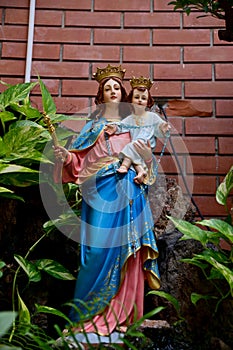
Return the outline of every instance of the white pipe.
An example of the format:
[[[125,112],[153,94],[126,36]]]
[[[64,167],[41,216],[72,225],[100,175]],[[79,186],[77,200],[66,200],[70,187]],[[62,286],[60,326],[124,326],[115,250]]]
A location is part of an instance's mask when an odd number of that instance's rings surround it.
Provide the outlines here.
[[[29,22],[28,27],[28,32],[27,51],[26,59],[25,76],[25,82],[30,82],[31,74],[32,58],[33,44],[34,28],[35,12],[36,0],[30,0]]]

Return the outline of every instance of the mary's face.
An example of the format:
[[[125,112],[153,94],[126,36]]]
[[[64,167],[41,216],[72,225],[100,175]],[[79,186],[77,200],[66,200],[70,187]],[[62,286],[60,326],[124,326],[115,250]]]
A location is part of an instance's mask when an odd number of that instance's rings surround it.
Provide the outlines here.
[[[122,95],[121,91],[121,87],[119,83],[113,79],[109,79],[105,84],[103,90],[103,98],[105,103],[117,103],[121,102]]]

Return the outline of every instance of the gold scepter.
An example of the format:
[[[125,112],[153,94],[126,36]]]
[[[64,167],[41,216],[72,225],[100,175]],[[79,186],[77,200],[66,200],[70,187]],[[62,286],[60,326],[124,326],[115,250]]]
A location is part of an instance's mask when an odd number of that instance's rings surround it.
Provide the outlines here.
[[[50,118],[46,113],[47,112],[43,112],[44,121],[48,128],[48,130],[52,138],[54,146],[56,147],[60,145],[59,144],[55,129],[54,125],[51,123],[51,119]],[[59,157],[61,162],[64,162],[66,158],[65,156],[64,158],[61,156]]]
[[[51,123],[51,119],[50,118],[46,113],[45,111],[43,114],[45,124],[47,125],[48,129],[49,132],[52,138],[54,146],[56,147],[60,145],[59,144],[55,129],[54,125]]]

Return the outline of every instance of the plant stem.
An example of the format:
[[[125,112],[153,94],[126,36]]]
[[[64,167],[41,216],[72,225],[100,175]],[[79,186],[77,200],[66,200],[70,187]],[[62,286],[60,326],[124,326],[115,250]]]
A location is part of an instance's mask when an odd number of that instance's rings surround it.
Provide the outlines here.
[[[16,283],[17,277],[20,269],[20,265],[16,270],[13,281],[12,292],[12,311],[15,312],[15,301]],[[24,258],[26,260],[29,255],[35,248],[40,242],[43,239],[47,236],[47,233],[44,233],[29,249]],[[14,320],[12,324],[12,330],[9,338],[9,342],[11,342],[13,338],[16,328],[16,321]]]

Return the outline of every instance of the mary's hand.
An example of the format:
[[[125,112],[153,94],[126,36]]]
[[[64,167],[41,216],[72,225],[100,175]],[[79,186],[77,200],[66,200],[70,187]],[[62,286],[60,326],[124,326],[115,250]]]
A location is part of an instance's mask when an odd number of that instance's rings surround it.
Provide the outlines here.
[[[160,129],[164,135],[170,131],[171,127],[169,124],[170,123],[165,122],[160,125]]]
[[[55,146],[53,147],[54,149],[54,153],[55,157],[58,161],[65,162],[67,159],[69,155],[69,151],[65,148],[61,146]]]
[[[105,131],[109,136],[115,134],[117,130],[117,126],[114,124],[107,124],[104,128]]]
[[[152,159],[152,153],[150,145],[150,144],[149,140],[146,145],[142,140],[138,140],[134,142],[134,147],[138,154],[143,158],[146,163],[150,162]]]

